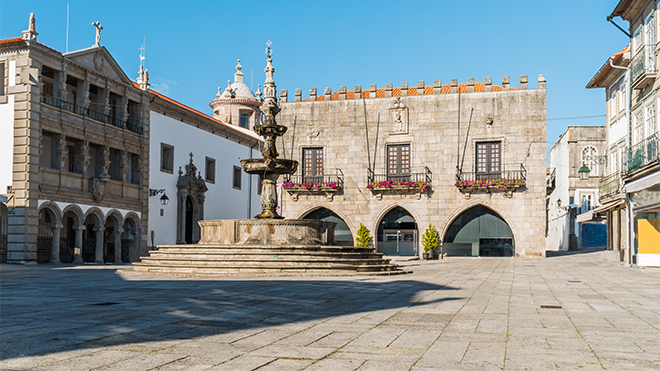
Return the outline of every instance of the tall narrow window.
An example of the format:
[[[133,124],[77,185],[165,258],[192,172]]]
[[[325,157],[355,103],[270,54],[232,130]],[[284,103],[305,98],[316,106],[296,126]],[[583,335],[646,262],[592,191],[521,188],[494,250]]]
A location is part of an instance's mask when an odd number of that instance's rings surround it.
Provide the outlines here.
[[[304,148],[303,151],[303,183],[311,182],[316,183],[321,183],[323,180],[323,148]]]
[[[237,166],[233,166],[233,188],[239,190],[241,189],[241,187],[242,179],[241,181],[242,172],[241,168]]]
[[[213,183],[215,183],[215,171],[216,163],[215,159],[207,157],[206,156],[205,174],[205,178],[206,182]]]
[[[0,96],[5,95],[4,91],[5,79],[5,63],[3,62],[4,63],[0,63]]]
[[[166,143],[161,143],[161,172],[173,173],[174,165],[173,166],[174,151],[174,147],[170,145],[164,144]]]
[[[250,123],[251,113],[249,112],[240,112],[239,121],[239,126],[243,128],[249,129],[250,127]]]
[[[410,144],[403,144],[401,145],[391,145],[387,146],[387,159],[388,163],[387,170],[387,178],[393,181],[406,181],[410,179],[410,165],[411,161],[410,154]]]
[[[656,132],[656,116],[655,103],[652,103],[646,107],[646,129],[647,137],[651,136],[652,135]]]
[[[640,110],[634,117],[634,144],[638,143],[644,139],[644,128],[643,111]]]
[[[595,147],[589,145],[583,148],[582,153],[582,165],[586,165],[590,170],[589,176],[598,176],[598,164],[597,160],[598,152]]]
[[[499,179],[501,176],[501,142],[497,141],[498,142],[486,142],[476,143],[476,167],[477,179],[481,180],[484,179]]]

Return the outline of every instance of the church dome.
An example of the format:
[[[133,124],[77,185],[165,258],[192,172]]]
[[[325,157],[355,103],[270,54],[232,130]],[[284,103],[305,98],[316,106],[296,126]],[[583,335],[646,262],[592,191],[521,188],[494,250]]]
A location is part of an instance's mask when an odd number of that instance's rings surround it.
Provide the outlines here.
[[[236,67],[236,72],[234,75],[234,83],[230,84],[233,93],[233,97],[239,99],[244,99],[257,100],[255,95],[247,85],[243,82],[243,78],[244,74],[241,72],[242,68],[240,62],[239,58]]]

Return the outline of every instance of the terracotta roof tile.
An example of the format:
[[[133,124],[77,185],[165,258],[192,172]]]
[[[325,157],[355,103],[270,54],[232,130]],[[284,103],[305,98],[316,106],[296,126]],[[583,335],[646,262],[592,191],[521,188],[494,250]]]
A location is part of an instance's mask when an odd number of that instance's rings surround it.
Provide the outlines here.
[[[485,84],[481,82],[475,82],[474,87],[474,91],[477,92],[485,92]]]
[[[383,88],[379,88],[381,89],[377,89],[376,94],[376,98],[384,98],[385,96],[385,89]]]
[[[24,42],[24,40],[22,36],[18,37],[5,39],[0,40],[0,45],[6,45],[15,43]]]
[[[409,87],[407,90],[407,95],[410,96],[416,96],[417,94],[417,88],[415,87]]]
[[[492,85],[492,91],[501,91],[503,90],[502,87],[503,86],[497,85]]]
[[[325,100],[325,96],[323,95],[319,95],[321,96],[317,96],[317,101],[323,101]]]
[[[362,98],[366,99],[370,97],[370,91],[368,90],[362,90]]]
[[[398,88],[393,88],[392,91],[392,96],[395,97],[400,97],[401,95],[401,89],[400,87]]]
[[[354,100],[355,98],[355,94],[354,90],[350,90],[352,91],[347,91],[346,94],[346,99],[349,100]]]
[[[432,86],[425,86],[424,89],[424,95],[433,95],[434,91],[434,87]]]
[[[338,100],[339,98],[339,93],[337,92],[333,92],[335,93],[331,93],[331,100]]]

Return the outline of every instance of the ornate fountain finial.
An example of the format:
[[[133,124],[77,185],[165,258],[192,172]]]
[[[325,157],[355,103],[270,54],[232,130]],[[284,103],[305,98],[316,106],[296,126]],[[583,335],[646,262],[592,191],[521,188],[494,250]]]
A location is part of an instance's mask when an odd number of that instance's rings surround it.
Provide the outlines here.
[[[258,101],[262,102],[263,101],[262,96],[262,92],[260,90],[261,84],[258,84],[258,88],[256,92],[255,93],[256,96]]]
[[[265,144],[262,150],[263,158],[257,159],[241,160],[242,167],[248,174],[258,174],[263,177],[261,199],[262,213],[254,217],[260,219],[281,219],[276,210],[277,204],[276,182],[281,174],[292,174],[297,170],[298,162],[290,159],[278,159],[279,154],[276,149],[276,138],[283,135],[287,131],[287,127],[276,123],[276,117],[280,110],[277,101],[275,83],[273,77],[274,69],[272,65],[272,55],[271,44],[268,40],[266,51],[267,61],[267,67],[265,68],[266,78],[264,86],[264,99],[260,109],[264,116],[263,124],[254,126],[253,131],[265,138]],[[257,95],[261,101],[261,93],[258,89]]]
[[[225,89],[224,93],[222,93],[221,97],[227,99],[232,98],[234,97],[234,93],[232,88],[231,87],[231,82],[232,81],[228,80],[228,85]]]

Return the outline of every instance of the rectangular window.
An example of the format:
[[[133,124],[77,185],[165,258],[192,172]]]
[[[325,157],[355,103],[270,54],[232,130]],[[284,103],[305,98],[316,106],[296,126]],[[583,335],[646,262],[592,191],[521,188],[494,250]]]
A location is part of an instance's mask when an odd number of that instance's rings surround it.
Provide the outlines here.
[[[173,161],[174,157],[174,147],[165,143],[161,143],[161,171],[172,174],[174,167]]]
[[[387,145],[387,178],[394,181],[407,181],[410,177],[410,166],[411,162],[410,149],[410,144],[404,144],[400,145]]]
[[[0,63],[0,96],[5,95],[5,91],[4,87],[5,83],[5,63],[3,62],[4,63]]]
[[[205,180],[210,183],[214,183],[215,181],[215,167],[216,163],[215,159],[207,157],[206,156],[205,176]]]
[[[636,144],[640,142],[640,141],[644,139],[644,128],[643,111],[641,111],[634,115],[634,144]]]
[[[241,185],[242,181],[241,176],[242,178],[242,170],[241,168],[237,166],[233,166],[233,188],[239,190],[241,189]]]
[[[646,107],[646,130],[647,136],[651,136],[656,130],[656,116],[655,103],[652,103]]]
[[[311,182],[316,183],[321,183],[323,180],[323,148],[303,148],[303,183]]]
[[[243,128],[249,129],[250,127],[250,123],[251,113],[249,112],[240,112],[239,121],[239,126]]]
[[[476,143],[476,167],[477,179],[499,179],[501,176],[501,160],[500,156],[501,146],[501,142],[497,141],[498,142],[486,142]]]

